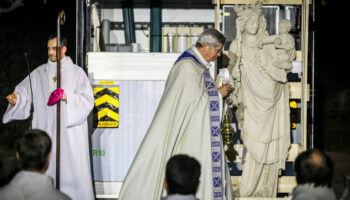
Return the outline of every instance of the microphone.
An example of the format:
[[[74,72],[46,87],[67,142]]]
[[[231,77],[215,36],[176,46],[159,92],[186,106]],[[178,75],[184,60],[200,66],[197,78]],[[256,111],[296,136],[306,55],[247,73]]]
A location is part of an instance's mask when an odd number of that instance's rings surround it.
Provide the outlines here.
[[[28,61],[28,57],[26,52],[25,51],[24,55],[26,59],[26,61],[28,72],[31,93],[31,102],[30,113],[29,120],[30,118],[30,123],[29,130],[32,130],[32,122],[34,109],[33,102],[33,93],[31,79],[29,62]]]

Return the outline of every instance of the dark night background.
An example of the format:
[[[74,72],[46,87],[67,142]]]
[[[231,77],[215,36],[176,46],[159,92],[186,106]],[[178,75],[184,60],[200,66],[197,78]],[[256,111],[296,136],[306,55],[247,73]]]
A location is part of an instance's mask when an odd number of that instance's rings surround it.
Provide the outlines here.
[[[342,184],[342,175],[346,173],[350,174],[350,91],[349,74],[344,72],[349,68],[348,60],[349,38],[346,27],[348,16],[348,8],[337,1],[325,0],[315,0],[315,23],[310,25],[310,31],[315,30],[315,119],[314,123],[315,131],[315,146],[326,151],[336,161],[335,183]],[[48,35],[56,32],[57,13],[63,8],[66,12],[66,22],[61,31],[68,39],[68,54],[75,63],[75,0],[24,0],[23,5],[11,12],[0,14],[0,117],[2,118],[8,104],[5,97],[13,92],[14,88],[28,73],[24,52],[28,54],[31,71],[38,66],[47,61],[47,46]],[[0,150],[13,149],[15,137],[27,129],[28,121],[16,121],[5,125],[0,122]],[[6,0],[0,0],[0,6],[4,7],[8,4]]]
[[[9,94],[13,92],[15,86],[28,75],[25,53],[27,53],[29,65],[31,71],[48,60],[47,47],[48,36],[51,34],[56,34],[58,13],[63,8],[66,14],[66,21],[65,25],[61,26],[61,34],[68,38],[68,50],[67,54],[75,62],[75,0],[56,1],[48,0],[46,2],[42,0],[24,0],[22,5],[13,11],[8,13],[0,14],[0,65],[1,69],[0,76],[0,103],[1,101],[0,113],[1,117],[7,108],[7,101],[5,97]],[[15,139],[15,137],[8,137],[7,133],[11,135],[21,132],[17,129],[27,130],[28,124],[27,120],[8,123],[5,125],[0,123],[1,132],[5,132],[1,138],[11,139]],[[4,0],[0,0],[3,8],[6,2]],[[14,143],[10,142],[6,145],[11,145]]]

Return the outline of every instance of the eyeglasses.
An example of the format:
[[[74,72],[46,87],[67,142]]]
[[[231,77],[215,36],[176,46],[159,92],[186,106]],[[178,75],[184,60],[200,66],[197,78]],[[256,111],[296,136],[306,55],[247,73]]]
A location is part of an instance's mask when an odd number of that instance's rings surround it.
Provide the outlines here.
[[[216,54],[218,54],[221,53],[223,46],[220,47],[220,46],[214,46],[213,48],[216,50]],[[218,48],[219,47],[219,48]]]

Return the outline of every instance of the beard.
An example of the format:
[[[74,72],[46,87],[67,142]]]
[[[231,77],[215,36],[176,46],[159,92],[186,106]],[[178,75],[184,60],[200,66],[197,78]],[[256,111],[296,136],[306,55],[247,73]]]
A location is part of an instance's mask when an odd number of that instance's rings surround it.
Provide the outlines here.
[[[57,60],[56,56],[51,56],[50,54],[49,58],[51,62],[56,62]]]

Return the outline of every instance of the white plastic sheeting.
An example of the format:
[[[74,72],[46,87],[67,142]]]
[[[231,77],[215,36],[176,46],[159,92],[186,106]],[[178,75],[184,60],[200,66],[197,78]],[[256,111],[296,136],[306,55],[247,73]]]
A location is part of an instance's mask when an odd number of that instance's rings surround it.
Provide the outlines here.
[[[119,128],[95,128],[92,135],[92,142],[93,156],[93,161],[94,181],[123,181],[141,142],[152,120],[162,94],[164,89],[165,81],[116,81],[115,84],[119,86],[120,91],[119,96]]]
[[[99,85],[100,81],[114,81],[114,85],[119,87],[119,128],[94,128],[92,136],[92,155],[94,180],[101,182],[121,182],[123,181],[146,132],[152,120],[163,92],[166,80],[172,66],[180,54],[178,53],[110,53],[106,52],[92,53],[88,53],[88,72],[94,79],[94,86],[100,87],[105,85]]]

